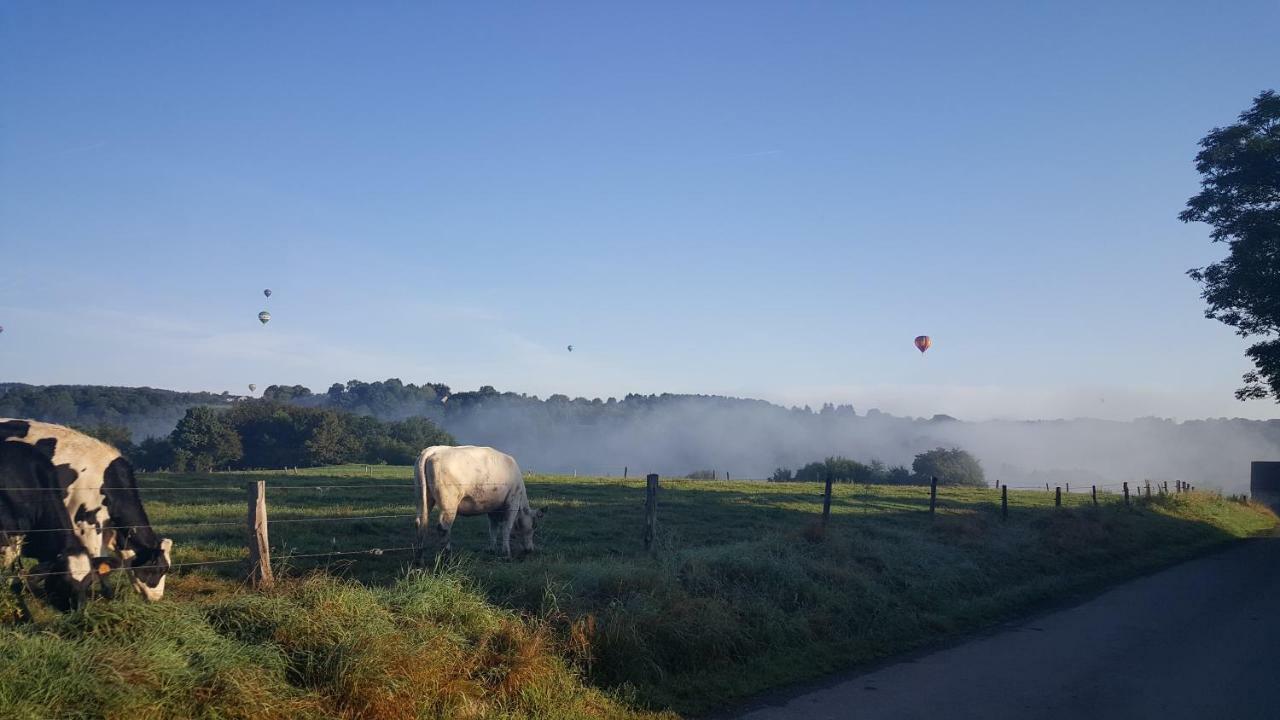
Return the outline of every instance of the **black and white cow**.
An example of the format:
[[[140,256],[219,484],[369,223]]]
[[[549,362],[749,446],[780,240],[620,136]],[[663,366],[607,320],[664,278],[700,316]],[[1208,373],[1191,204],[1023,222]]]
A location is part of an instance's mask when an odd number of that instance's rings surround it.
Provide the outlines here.
[[[67,427],[30,420],[0,419],[0,442],[21,443],[34,447],[48,457],[55,471],[57,484],[63,491],[62,500],[73,531],[91,557],[99,557],[111,549],[124,562],[134,586],[147,601],[155,601],[163,598],[165,577],[171,565],[172,540],[160,538],[153,530],[141,501],[132,467],[119,451],[107,444]]]
[[[13,568],[22,556],[38,560],[30,579],[38,580],[33,587],[42,588],[46,599],[61,611],[81,606],[93,578],[93,571],[102,564],[94,562],[74,531],[61,499],[61,492],[52,462],[35,447],[19,443],[0,442],[0,555],[6,568]],[[21,581],[16,579],[13,588],[24,616],[31,617],[21,598]]]

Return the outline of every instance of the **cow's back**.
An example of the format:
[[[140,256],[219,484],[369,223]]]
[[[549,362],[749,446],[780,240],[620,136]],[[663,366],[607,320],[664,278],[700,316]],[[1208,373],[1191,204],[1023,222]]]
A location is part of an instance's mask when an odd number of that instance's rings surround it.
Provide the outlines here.
[[[433,498],[447,508],[454,508],[465,514],[492,512],[504,509],[511,503],[527,503],[521,471],[514,458],[493,448],[480,446],[434,446],[424,450],[419,461],[426,485]]]
[[[101,528],[108,521],[108,512],[104,505],[103,480],[112,464],[122,461],[121,453],[109,444],[65,426],[25,419],[0,419],[0,441],[19,442],[34,446],[49,456],[57,474],[58,483],[64,490],[63,502],[68,513],[73,518],[86,518],[87,522],[77,522],[76,533],[93,556],[102,554]]]

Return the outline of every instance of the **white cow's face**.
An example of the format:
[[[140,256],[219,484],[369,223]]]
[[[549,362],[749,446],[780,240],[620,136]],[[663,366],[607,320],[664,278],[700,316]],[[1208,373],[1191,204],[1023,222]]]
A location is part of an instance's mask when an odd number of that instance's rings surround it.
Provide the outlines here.
[[[530,508],[526,507],[520,511],[517,519],[516,526],[523,548],[527,552],[533,552],[533,538],[534,532],[540,524],[545,513],[545,509],[541,509],[534,511]]]
[[[159,549],[149,557],[145,557],[135,554],[130,563],[130,577],[135,588],[147,602],[156,602],[163,598],[165,587],[165,580],[172,563],[171,558],[172,539],[165,538],[161,542]]]

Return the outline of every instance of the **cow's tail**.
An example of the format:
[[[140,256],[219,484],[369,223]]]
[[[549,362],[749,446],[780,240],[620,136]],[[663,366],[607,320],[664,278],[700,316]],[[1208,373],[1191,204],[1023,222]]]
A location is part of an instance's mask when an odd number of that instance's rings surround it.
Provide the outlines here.
[[[426,466],[431,454],[431,448],[427,448],[420,453],[414,466],[415,486],[415,500],[419,515],[418,522],[420,526],[429,515],[434,506],[434,500],[431,493],[429,480],[427,476]]]
[[[421,565],[424,560],[429,537],[429,525],[430,513],[434,504],[430,487],[426,466],[430,458],[430,447],[420,453],[415,463],[414,469],[415,485],[415,501],[417,509],[415,547],[415,563]]]

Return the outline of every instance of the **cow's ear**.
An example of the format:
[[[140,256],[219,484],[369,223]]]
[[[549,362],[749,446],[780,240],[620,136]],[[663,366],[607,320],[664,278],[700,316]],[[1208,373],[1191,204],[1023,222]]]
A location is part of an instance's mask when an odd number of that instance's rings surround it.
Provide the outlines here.
[[[169,538],[164,538],[160,544],[160,548],[163,553],[168,554],[171,550],[173,546],[173,541]]]

